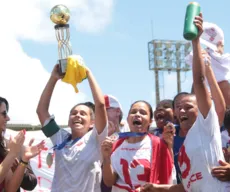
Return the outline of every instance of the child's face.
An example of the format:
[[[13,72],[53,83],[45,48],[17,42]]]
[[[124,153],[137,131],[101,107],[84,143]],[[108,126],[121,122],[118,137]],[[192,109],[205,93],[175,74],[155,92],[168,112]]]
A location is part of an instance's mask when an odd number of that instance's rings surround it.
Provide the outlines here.
[[[172,104],[167,101],[164,101],[164,100],[160,102],[157,106],[155,111],[154,112],[154,118],[156,122],[158,128],[162,128],[163,130],[163,128],[167,123],[167,121],[169,121],[173,123],[174,123],[174,116],[172,106]]]

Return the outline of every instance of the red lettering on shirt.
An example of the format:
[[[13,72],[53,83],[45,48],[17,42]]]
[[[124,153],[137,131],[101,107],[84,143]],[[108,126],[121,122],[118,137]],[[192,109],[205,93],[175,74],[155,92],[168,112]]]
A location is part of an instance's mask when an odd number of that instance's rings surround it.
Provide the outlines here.
[[[143,174],[138,174],[136,175],[139,181],[144,181],[149,182],[150,168],[150,162],[146,159],[135,159],[129,164],[127,160],[121,158],[120,163],[122,166],[122,170],[124,178],[125,183],[129,185],[130,185],[131,189],[133,186],[130,175],[130,168],[136,168],[138,166],[143,166],[144,170]],[[135,187],[137,187],[136,185]]]
[[[197,180],[201,180],[203,177],[202,178],[202,173],[200,172],[196,174]]]
[[[202,178],[202,173],[201,172],[197,172],[199,173],[192,174],[187,185],[187,189],[189,189],[192,183],[196,182],[197,181],[202,179],[203,177]]]
[[[183,179],[186,179],[189,174],[191,167],[190,160],[185,150],[185,146],[183,144],[182,147],[181,146],[180,151],[178,157],[178,163],[180,167],[181,168],[184,163],[185,165],[185,169],[183,170],[181,170],[181,174]]]
[[[142,149],[138,148],[123,148],[125,147],[121,148],[120,150],[133,151],[146,150],[150,150],[150,148],[149,147],[145,148],[140,148]]]
[[[126,159],[122,159],[121,158],[120,163],[122,166],[122,170],[124,177],[125,183],[130,184],[128,185],[132,186],[131,180],[129,172],[129,166],[128,161],[124,160]]]
[[[147,181],[148,183],[150,178],[149,175],[150,164],[149,161],[146,159],[139,159],[137,160],[133,160],[131,164],[131,167],[134,168],[135,168],[139,165],[143,165],[144,169],[144,173],[142,174],[137,175],[138,180],[143,181]]]

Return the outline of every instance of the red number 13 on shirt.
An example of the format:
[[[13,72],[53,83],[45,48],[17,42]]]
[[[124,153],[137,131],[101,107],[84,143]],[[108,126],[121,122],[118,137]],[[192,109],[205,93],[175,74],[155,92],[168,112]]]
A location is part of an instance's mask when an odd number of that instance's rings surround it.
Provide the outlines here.
[[[142,181],[149,182],[150,166],[150,164],[148,160],[146,159],[139,159],[135,160],[135,158],[130,164],[130,168],[135,168],[139,165],[143,167],[144,168],[144,172],[145,173],[136,175],[139,181]],[[124,177],[125,183],[130,184],[128,185],[132,186],[132,183],[131,178],[129,172],[129,164],[127,160],[123,159],[122,160],[121,158],[120,163],[122,166],[122,170]]]

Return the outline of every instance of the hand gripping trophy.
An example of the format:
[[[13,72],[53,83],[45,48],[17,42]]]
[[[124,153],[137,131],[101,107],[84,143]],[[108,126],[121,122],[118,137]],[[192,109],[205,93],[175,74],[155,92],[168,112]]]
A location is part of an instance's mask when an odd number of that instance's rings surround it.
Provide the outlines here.
[[[70,12],[68,8],[66,6],[62,5],[56,5],[51,9],[50,16],[51,21],[56,24],[54,27],[55,28],[56,36],[58,43],[58,52],[59,58],[58,62],[60,71],[60,75],[65,75],[67,64],[67,57],[70,55],[72,55],[72,50],[71,45],[69,41],[70,39],[69,24],[67,24],[70,18]]]

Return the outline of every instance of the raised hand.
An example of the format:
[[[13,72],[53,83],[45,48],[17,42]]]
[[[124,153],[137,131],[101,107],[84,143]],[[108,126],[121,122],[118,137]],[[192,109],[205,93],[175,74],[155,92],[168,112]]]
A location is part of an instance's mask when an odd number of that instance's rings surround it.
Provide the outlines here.
[[[25,138],[25,134],[23,130],[21,131],[13,138],[10,136],[10,139],[8,145],[9,149],[9,153],[15,156],[15,157],[19,156],[19,154],[22,148]]]
[[[110,158],[110,157],[112,153],[112,149],[113,143],[112,138],[111,140],[108,136],[102,143],[101,148],[101,152],[104,159],[106,159]]]
[[[211,58],[209,54],[206,52],[208,51],[202,50],[202,58],[203,56],[205,66],[210,66],[211,64]]]
[[[34,139],[31,139],[29,145],[24,148],[24,152],[22,156],[22,160],[26,162],[27,162],[32,158],[38,155],[45,147],[45,143],[46,142],[42,141],[38,144],[33,146],[32,145],[34,141]]]
[[[197,27],[199,32],[197,38],[195,39],[198,39],[201,35],[203,32],[203,17],[201,12],[200,15],[195,17],[194,22],[194,23]]]
[[[175,132],[175,128],[173,124],[169,122],[165,127],[164,125],[164,130],[162,136],[162,137],[169,147],[172,148],[173,146]]]
[[[51,74],[52,77],[56,80],[62,79],[64,76],[60,75],[59,70],[60,72],[60,65],[58,64],[56,64],[53,69],[52,73]]]

